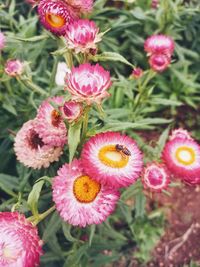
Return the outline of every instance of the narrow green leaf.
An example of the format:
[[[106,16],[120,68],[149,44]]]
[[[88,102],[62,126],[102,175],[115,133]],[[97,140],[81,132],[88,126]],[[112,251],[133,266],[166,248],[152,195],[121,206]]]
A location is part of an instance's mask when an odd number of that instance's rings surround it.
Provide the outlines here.
[[[96,228],[96,225],[91,225],[90,229],[89,242],[89,246],[91,246],[94,236]]]
[[[44,180],[40,180],[40,181],[35,183],[31,192],[30,193],[28,197],[28,201],[27,202],[30,208],[32,213],[34,216],[38,216],[39,212],[38,214],[38,201],[40,196],[41,190],[43,186],[45,181]]]
[[[68,136],[69,152],[69,162],[71,162],[75,154],[77,148],[80,141],[81,128],[81,124],[79,121],[79,123],[72,125],[70,125],[68,132]]]
[[[73,242],[77,242],[78,240],[74,238],[71,234],[70,229],[71,231],[71,225],[64,222],[62,224],[62,229],[65,237],[68,241]]]
[[[96,61],[94,62],[103,61],[116,61],[121,62],[132,67],[133,69],[134,65],[132,64],[121,55],[117,53],[113,52],[103,52],[103,53],[98,55],[92,56],[91,55],[91,60]]]

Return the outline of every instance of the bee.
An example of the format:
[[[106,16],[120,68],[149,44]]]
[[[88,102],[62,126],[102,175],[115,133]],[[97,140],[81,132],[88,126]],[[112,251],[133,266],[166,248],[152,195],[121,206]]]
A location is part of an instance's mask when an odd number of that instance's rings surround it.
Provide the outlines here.
[[[131,152],[127,149],[129,148],[126,148],[126,147],[122,145],[116,144],[115,148],[118,152],[122,152],[123,154],[127,156],[131,156]]]

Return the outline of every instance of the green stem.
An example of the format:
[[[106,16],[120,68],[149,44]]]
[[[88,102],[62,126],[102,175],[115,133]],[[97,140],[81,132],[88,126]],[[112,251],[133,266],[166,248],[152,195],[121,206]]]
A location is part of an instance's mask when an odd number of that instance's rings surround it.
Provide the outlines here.
[[[51,96],[51,93],[53,86],[55,83],[55,78],[57,70],[58,62],[58,57],[56,57],[58,56],[54,57],[54,61],[52,73],[50,80],[50,88],[49,93]]]
[[[89,116],[90,106],[86,106],[84,113],[83,125],[82,130],[82,141],[85,140],[86,136],[87,136],[87,132],[88,126]]]
[[[48,210],[43,213],[38,215],[37,217],[33,216],[32,216],[26,219],[28,220],[34,224],[36,226],[37,224],[43,220],[50,214],[55,210],[55,206],[52,206],[52,207],[48,209]]]
[[[73,59],[71,51],[67,51],[64,55],[65,60],[67,65],[69,69],[72,69],[73,65]]]
[[[27,77],[23,78],[19,77],[21,78],[18,78],[23,84],[24,85],[36,92],[40,94],[41,95],[48,95],[48,93],[44,90],[35,84],[28,78]]]

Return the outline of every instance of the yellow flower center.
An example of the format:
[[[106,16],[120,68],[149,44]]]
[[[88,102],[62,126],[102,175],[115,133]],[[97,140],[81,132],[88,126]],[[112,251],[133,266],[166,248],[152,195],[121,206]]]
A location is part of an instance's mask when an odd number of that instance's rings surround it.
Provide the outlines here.
[[[123,153],[123,151],[119,151],[117,150],[115,145],[107,145],[100,149],[98,156],[101,162],[110,167],[115,168],[121,168],[125,167],[128,163],[129,159],[129,156]]]
[[[60,27],[64,26],[65,22],[65,20],[62,16],[53,14],[51,13],[47,13],[45,16],[46,20],[52,27],[57,28],[62,28]]]
[[[195,161],[195,153],[194,149],[186,146],[181,146],[183,147],[179,147],[176,151],[175,155],[178,162],[182,164],[187,166],[193,164]]]
[[[93,180],[88,176],[86,176],[85,175],[77,178],[74,183],[73,190],[75,196],[78,201],[82,203],[89,203],[93,201],[97,196],[100,191],[101,187],[101,185],[97,182]]]

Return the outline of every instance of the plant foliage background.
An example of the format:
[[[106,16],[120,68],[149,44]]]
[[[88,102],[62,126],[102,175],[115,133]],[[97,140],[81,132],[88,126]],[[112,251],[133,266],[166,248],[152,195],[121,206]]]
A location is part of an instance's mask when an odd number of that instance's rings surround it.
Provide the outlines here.
[[[158,158],[167,138],[170,128],[177,126],[182,126],[192,131],[193,136],[200,140],[199,116],[200,86],[199,59],[200,49],[200,6],[198,1],[169,0],[161,1],[160,6],[157,10],[151,8],[151,1],[146,0],[134,1],[115,1],[97,0],[91,17],[98,25],[102,31],[109,29],[100,45],[100,51],[118,53],[124,57],[120,58],[113,54],[107,54],[105,62],[103,56],[99,59],[104,66],[111,71],[113,79],[113,85],[110,91],[111,97],[102,104],[106,115],[100,116],[97,109],[93,109],[89,123],[91,131],[97,132],[106,130],[123,131],[137,140],[140,147],[145,151],[146,161]],[[67,160],[68,150],[59,162],[51,165],[47,170],[34,171],[17,162],[13,150],[13,133],[17,132],[24,122],[34,117],[39,104],[49,95],[59,94],[63,89],[55,84],[55,73],[58,62],[62,60],[55,37],[42,28],[38,21],[36,13],[30,6],[23,1],[7,0],[0,0],[0,27],[7,37],[7,44],[0,61],[0,211],[9,211],[14,208],[31,216],[31,210],[43,212],[53,205],[51,197],[51,179],[44,177],[54,177],[58,168]],[[41,266],[54,267],[65,266],[96,267],[112,264],[117,267],[119,261],[125,262],[128,267],[133,258],[138,260],[141,266],[150,260],[152,250],[163,233],[166,222],[162,212],[155,203],[153,208],[148,213],[145,208],[147,200],[142,191],[142,183],[138,182],[129,188],[123,190],[116,212],[102,225],[88,227],[84,229],[75,228],[63,222],[55,211],[39,224],[40,235],[45,242],[44,248],[45,252],[41,259]],[[148,69],[148,63],[143,47],[145,39],[152,34],[161,32],[172,36],[176,42],[176,50],[171,67],[163,73],[156,75],[143,95],[139,105],[137,105],[137,81],[127,79],[133,69],[125,62],[125,58],[130,62],[144,69]],[[4,73],[4,63],[9,58],[18,58],[26,62],[26,67],[30,76],[24,81],[9,78]],[[29,194],[34,185],[34,189],[31,202]],[[38,183],[33,183],[42,177]],[[145,138],[150,134],[151,138]]]

